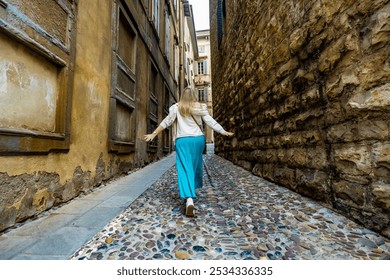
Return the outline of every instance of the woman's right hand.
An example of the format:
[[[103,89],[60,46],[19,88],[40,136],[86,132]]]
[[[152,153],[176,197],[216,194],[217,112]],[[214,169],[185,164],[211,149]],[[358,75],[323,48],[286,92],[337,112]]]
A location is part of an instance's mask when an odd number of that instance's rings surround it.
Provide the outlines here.
[[[147,142],[153,141],[153,140],[156,136],[157,135],[153,133],[151,134],[144,135],[144,140]]]
[[[228,136],[230,137],[234,135],[234,133],[232,132],[225,131],[223,134],[223,135]]]

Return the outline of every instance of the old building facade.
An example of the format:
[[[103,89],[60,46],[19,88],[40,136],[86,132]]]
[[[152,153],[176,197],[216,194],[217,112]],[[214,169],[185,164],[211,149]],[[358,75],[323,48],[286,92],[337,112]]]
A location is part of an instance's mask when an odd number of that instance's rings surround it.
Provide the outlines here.
[[[196,59],[182,50],[186,41],[196,42],[189,30],[194,29],[189,1],[173,0],[104,0],[88,1],[66,0],[0,0],[0,214],[0,231],[50,208],[91,190],[105,181],[160,158],[171,151],[171,134],[168,129],[153,143],[147,144],[143,139],[143,135],[153,130],[168,112],[169,106],[178,100],[179,94],[189,80],[193,80],[184,69],[184,61]]]
[[[233,0],[210,0],[214,113],[227,130],[235,131],[234,139],[216,138],[216,152],[255,174],[321,201],[370,228],[390,237],[390,44],[390,2],[386,0],[364,1],[298,0],[255,1]]]
[[[208,110],[211,116],[213,115],[212,106],[211,66],[211,57],[210,34],[210,30],[199,30],[196,32],[198,47],[198,57],[196,58],[195,73],[195,87],[198,92],[198,98],[200,102],[207,104]],[[205,128],[206,143],[214,143],[214,134],[211,128],[207,126]]]

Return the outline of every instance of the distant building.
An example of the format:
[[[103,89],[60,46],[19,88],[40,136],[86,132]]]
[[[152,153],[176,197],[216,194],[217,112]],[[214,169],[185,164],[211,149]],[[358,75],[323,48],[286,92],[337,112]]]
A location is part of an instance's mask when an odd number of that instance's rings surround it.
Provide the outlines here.
[[[201,30],[196,32],[198,47],[198,56],[195,63],[195,87],[198,92],[198,98],[200,102],[207,104],[210,115],[213,115],[212,107],[211,66],[211,61],[210,38],[210,30]],[[209,144],[214,142],[214,138],[212,129],[206,126],[206,140]]]
[[[184,87],[188,87],[195,88],[195,60],[198,56],[198,48],[195,28],[193,12],[192,5],[190,5],[188,0],[182,0],[184,9],[185,20],[183,22],[183,27],[184,32],[182,38],[183,36],[183,45],[182,43],[184,59],[183,57],[184,79]]]

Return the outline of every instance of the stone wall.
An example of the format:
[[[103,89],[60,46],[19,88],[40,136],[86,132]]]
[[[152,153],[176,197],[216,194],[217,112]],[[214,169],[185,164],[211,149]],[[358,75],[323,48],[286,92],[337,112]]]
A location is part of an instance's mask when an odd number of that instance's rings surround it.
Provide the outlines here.
[[[231,139],[216,137],[216,153],[232,161],[257,175],[323,202],[370,228],[390,237],[390,0],[339,1],[327,0],[280,0],[270,1],[258,0],[248,1],[242,0],[226,1],[210,0],[214,116],[228,130],[235,131],[235,137]],[[218,1],[223,9],[218,14]]]

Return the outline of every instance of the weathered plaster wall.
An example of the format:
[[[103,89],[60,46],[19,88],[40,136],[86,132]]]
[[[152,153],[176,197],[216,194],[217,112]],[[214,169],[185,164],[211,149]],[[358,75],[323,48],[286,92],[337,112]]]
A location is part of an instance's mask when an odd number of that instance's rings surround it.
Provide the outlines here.
[[[306,195],[325,202],[353,219],[390,237],[390,30],[390,4],[388,0],[363,1],[302,0],[252,1],[224,1],[226,5],[222,43],[218,48],[217,32],[217,0],[211,0],[211,10],[214,113],[218,120],[229,130],[235,131],[236,135],[233,139],[217,138],[216,152],[258,175]]]
[[[66,79],[65,75],[74,76],[71,83],[71,97],[69,101],[69,149],[59,152],[19,154],[8,153],[0,155],[0,231],[12,226],[16,223],[24,220],[91,190],[106,180],[126,173],[134,168],[141,167],[163,156],[161,140],[155,152],[149,152],[143,136],[147,131],[147,126],[149,99],[149,74],[152,56],[160,72],[158,80],[159,120],[163,118],[162,102],[164,85],[168,85],[172,93],[176,92],[170,71],[158,45],[151,46],[159,40],[149,39],[150,34],[154,34],[145,15],[146,10],[140,6],[142,2],[125,1],[129,6],[142,30],[137,37],[135,72],[136,76],[136,132],[135,151],[130,153],[111,153],[108,148],[110,113],[110,96],[112,92],[114,23],[113,14],[114,1],[98,0],[100,1],[77,1],[75,60],[70,62],[69,73],[62,71],[57,81],[56,69],[61,67],[38,55],[35,49],[28,49],[35,44],[25,44],[0,32],[0,82],[6,79],[7,84],[0,83],[0,107],[9,110],[0,112],[0,130],[8,125],[10,127],[53,131],[52,127],[58,124],[58,114],[66,114],[63,108],[56,110],[56,95],[65,90],[61,81]],[[56,32],[63,29],[63,20],[50,21],[40,17],[46,6],[47,10],[61,17],[61,11],[70,7],[72,1],[36,0],[37,1],[12,0],[6,10],[0,7],[0,19],[11,20],[10,11],[16,9],[19,18],[23,17],[34,22],[35,31],[30,34],[31,25],[19,26],[21,21],[13,22],[16,28],[23,28],[22,41],[30,36],[35,36],[36,41],[54,52],[56,48],[63,49],[69,42],[62,32]],[[54,46],[40,39],[45,30],[53,34]],[[4,23],[0,21],[0,27],[9,28],[9,22]],[[47,110],[53,106],[53,116]],[[66,5],[59,9],[59,4]],[[35,75],[38,82],[33,82]],[[23,94],[22,99],[16,97]]]
[[[75,76],[71,107],[71,137],[69,153],[53,153],[48,155],[12,156],[0,157],[0,210],[1,214],[0,225],[0,230],[12,225],[16,222],[35,215],[55,205],[71,199],[83,192],[88,191],[109,177],[118,173],[118,164],[112,155],[108,154],[106,145],[107,133],[109,91],[111,78],[111,1],[80,1],[79,6],[77,37],[77,52],[74,71]],[[8,106],[15,105],[24,119],[28,113],[31,123],[42,122],[49,126],[50,122],[46,120],[52,116],[46,112],[47,104],[40,105],[35,102],[42,100],[49,102],[53,100],[47,97],[39,99],[33,94],[49,94],[39,89],[49,86],[57,78],[52,76],[53,70],[45,76],[45,68],[49,67],[45,63],[39,62],[39,58],[24,59],[24,47],[19,46],[13,50],[20,53],[8,53],[7,59],[16,65],[23,65],[17,61],[22,59],[26,63],[24,76],[19,76],[21,82],[29,82],[30,87],[36,85],[36,90],[27,89],[23,94],[30,94],[31,98],[16,99],[14,95],[24,88],[19,81],[15,81],[14,88],[7,87],[7,93],[14,96],[7,101]],[[23,119],[7,118],[16,123],[25,123]],[[38,76],[39,83],[33,84],[33,76]],[[31,66],[30,71],[27,66]]]
[[[58,94],[58,72],[55,66],[40,58],[33,55],[27,48],[16,42],[10,40],[4,35],[0,33],[0,121],[2,125],[11,128],[26,128],[51,132],[54,131],[55,121],[56,106]],[[24,127],[18,127],[25,119]]]

